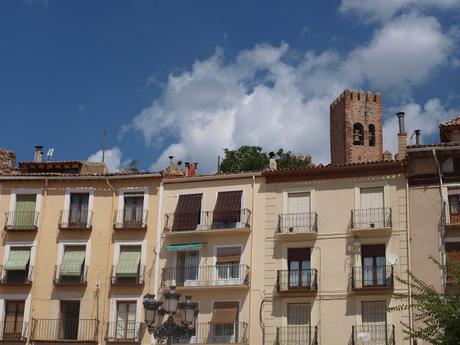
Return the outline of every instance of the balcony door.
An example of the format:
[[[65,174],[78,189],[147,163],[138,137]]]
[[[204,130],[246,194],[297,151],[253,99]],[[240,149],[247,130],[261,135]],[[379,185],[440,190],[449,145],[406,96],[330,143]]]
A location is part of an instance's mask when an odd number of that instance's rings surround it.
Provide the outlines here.
[[[24,315],[24,311],[25,301],[6,301],[5,314],[5,320],[3,328],[3,341],[18,341],[22,338]]]
[[[361,338],[361,344],[366,345],[387,345],[387,336],[386,303],[385,301],[367,301],[362,303],[362,329],[358,329],[358,339]]]
[[[70,226],[86,226],[88,219],[88,215],[89,193],[72,193],[70,196],[69,223]]]
[[[310,229],[312,226],[312,222],[313,220],[310,215],[311,207],[310,193],[306,192],[298,192],[294,193],[288,193],[287,208],[287,214],[284,218],[284,224],[282,224],[282,228],[286,229],[291,232],[298,231],[304,229]]]
[[[386,286],[386,269],[385,244],[378,244],[376,245],[362,245],[361,249],[362,261],[362,271],[363,287],[371,287]]]
[[[449,190],[449,194],[448,198],[449,208],[450,224],[460,224],[460,198],[459,189],[452,190],[454,191]]]
[[[124,198],[123,223],[127,225],[142,225],[143,221],[143,211],[144,197],[144,193],[124,193]]]
[[[119,301],[117,304],[117,310],[116,333],[116,339],[120,340],[124,339],[129,340],[134,340],[136,337],[136,312],[137,306],[136,302],[131,302]]]
[[[289,282],[289,289],[301,289],[310,288],[311,284],[311,279],[310,270],[311,266],[310,257],[310,248],[288,248],[288,260]]]
[[[174,215],[174,218],[172,228],[173,231],[185,231],[196,230],[202,222],[201,215],[202,215],[201,208],[202,198],[202,194],[189,194],[187,195],[179,195],[178,201]]]
[[[288,326],[283,333],[282,331],[283,342],[288,343],[305,344],[309,344],[312,336],[309,325],[310,325],[310,303],[287,303],[287,324]]]
[[[211,319],[211,339],[207,339],[209,343],[238,343],[239,337],[238,319],[239,309],[239,303],[236,301],[230,301],[228,302],[214,302],[212,318]]]
[[[179,286],[193,286],[198,282],[199,278],[199,264],[200,258],[199,251],[177,251],[176,272],[176,284]]]
[[[216,266],[217,280],[217,284],[226,285],[239,285],[243,283],[243,269],[240,264],[241,256],[241,246],[233,246],[231,247],[223,247],[217,248]]]
[[[361,217],[357,221],[363,227],[369,228],[378,227],[384,227],[385,223],[384,204],[384,188],[364,188],[360,190],[360,207]]]
[[[36,194],[17,194],[16,197],[16,205],[14,215],[14,221],[13,226],[20,228],[27,228],[31,227],[35,225],[36,196]]]
[[[241,207],[242,191],[230,191],[228,192],[219,192],[217,198],[216,204],[213,213],[213,217],[212,228],[233,228],[237,227],[241,220]]]
[[[66,340],[78,340],[79,325],[79,321],[80,301],[61,301],[60,305],[61,311],[60,323],[59,338]]]

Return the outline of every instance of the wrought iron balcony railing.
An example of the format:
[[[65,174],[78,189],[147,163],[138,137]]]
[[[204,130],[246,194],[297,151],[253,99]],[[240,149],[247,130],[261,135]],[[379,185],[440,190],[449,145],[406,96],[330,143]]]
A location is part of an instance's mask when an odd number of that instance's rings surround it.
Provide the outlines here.
[[[37,230],[38,228],[39,212],[31,211],[13,211],[11,212],[6,212],[6,218],[5,227],[4,227],[6,231],[26,231]]]
[[[1,278],[0,283],[4,285],[26,285],[32,283],[32,279],[34,267],[29,265],[25,270],[6,270],[4,267],[0,266],[1,272]]]
[[[391,208],[370,208],[368,209],[356,209],[351,211],[351,229],[371,229],[392,228],[392,212]]]
[[[81,268],[80,273],[81,274],[77,275],[61,274],[61,265],[56,265],[55,268],[53,281],[55,285],[85,285],[87,282],[87,276],[88,266],[84,264]]]
[[[380,266],[356,267],[352,267],[352,289],[370,289],[393,288],[393,282],[394,284],[393,275],[393,266],[389,265],[384,265]]]
[[[368,324],[358,325],[352,326],[352,345],[395,345],[395,325],[378,324],[370,323]]]
[[[248,325],[246,322],[230,323],[216,323],[211,322],[207,323],[196,323],[195,334],[185,339],[181,339],[180,341],[174,340],[173,344],[247,344],[248,340],[247,333]]]
[[[302,344],[309,345],[318,345],[318,326],[302,325],[291,325],[289,326],[281,327],[277,327],[276,332],[276,345],[298,345]]]
[[[277,288],[278,292],[296,292],[317,291],[317,269],[305,269],[303,270],[278,270],[277,275]]]
[[[56,342],[97,342],[98,326],[98,320],[94,319],[32,319],[31,341]]]
[[[228,286],[248,286],[250,271],[248,265],[236,264],[219,264],[212,266],[179,267],[167,268],[163,268],[162,273],[162,280],[161,284],[163,288],[169,288],[169,286],[174,285],[178,287],[195,287]]]
[[[28,323],[24,321],[2,321],[0,324],[0,342],[12,343],[23,342],[25,343],[27,341]]]
[[[250,229],[250,223],[251,211],[245,208],[245,209],[218,211],[206,211],[191,213],[184,213],[178,212],[167,214],[165,216],[165,224],[164,228],[166,232],[195,231],[225,229]]]
[[[115,212],[113,224],[114,229],[147,229],[148,210],[141,208],[128,208],[124,210],[118,210]]]
[[[92,228],[92,222],[93,212],[89,210],[84,209],[82,210],[61,210],[60,213],[59,224],[59,229],[63,230],[68,229],[72,229],[83,230]]]
[[[146,327],[144,322],[128,321],[118,321],[114,322],[108,322],[107,325],[106,334],[105,338],[107,342],[114,343],[118,342],[123,343],[140,343],[145,332]]]
[[[145,265],[139,265],[139,267],[137,273],[127,274],[125,273],[121,274],[117,273],[117,265],[113,265],[115,266],[112,266],[112,270],[111,281],[112,285],[140,285],[144,284],[145,270]]]
[[[281,233],[317,233],[317,214],[313,212],[308,213],[292,213],[280,214],[278,220],[278,232]]]

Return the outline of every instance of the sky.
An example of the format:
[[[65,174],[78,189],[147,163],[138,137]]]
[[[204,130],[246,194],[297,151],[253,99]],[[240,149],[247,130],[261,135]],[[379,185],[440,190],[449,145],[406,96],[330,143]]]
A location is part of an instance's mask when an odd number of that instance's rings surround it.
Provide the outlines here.
[[[19,160],[33,160],[34,145],[56,148],[52,160],[101,160],[105,130],[106,163],[112,172],[136,158],[141,169],[159,171],[168,166],[168,156],[174,155],[177,160],[199,162],[199,172],[212,173],[224,148],[234,149],[242,145],[258,145],[268,152],[280,148],[299,154],[311,154],[314,163],[330,162],[329,133],[329,104],[345,89],[369,90],[383,94],[384,149],[396,153],[397,111],[406,111],[406,129],[410,136],[414,129],[422,129],[422,142],[438,142],[438,127],[441,122],[460,115],[460,0],[419,0],[259,1],[253,0],[211,1],[145,0],[130,1],[106,0],[2,0],[0,4],[0,105],[1,127],[0,146],[16,152]]]

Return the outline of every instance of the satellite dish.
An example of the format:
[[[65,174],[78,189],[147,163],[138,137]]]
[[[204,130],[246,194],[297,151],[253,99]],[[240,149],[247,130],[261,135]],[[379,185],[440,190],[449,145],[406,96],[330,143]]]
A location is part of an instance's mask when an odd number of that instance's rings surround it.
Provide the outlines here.
[[[394,265],[399,261],[399,257],[397,255],[393,253],[390,253],[387,255],[387,259],[389,263],[393,266]]]

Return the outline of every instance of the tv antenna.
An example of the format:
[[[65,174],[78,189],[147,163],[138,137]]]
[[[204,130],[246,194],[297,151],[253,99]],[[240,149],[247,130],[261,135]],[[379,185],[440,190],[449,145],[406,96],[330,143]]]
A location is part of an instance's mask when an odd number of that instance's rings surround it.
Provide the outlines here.
[[[50,148],[47,152],[46,159],[47,161],[51,160],[52,156],[53,156],[55,148],[54,150],[54,148]]]
[[[104,129],[103,134],[102,151],[102,162],[105,162],[105,155],[106,143],[107,129]]]

